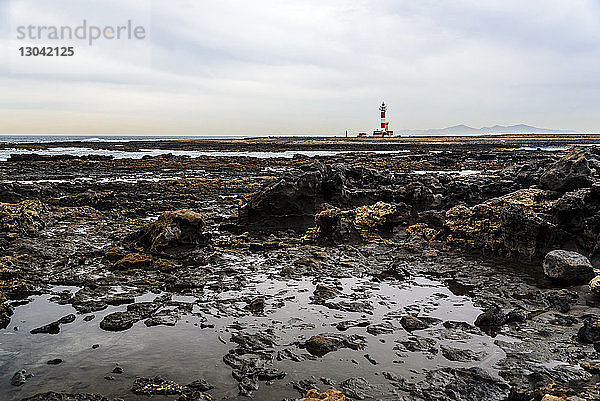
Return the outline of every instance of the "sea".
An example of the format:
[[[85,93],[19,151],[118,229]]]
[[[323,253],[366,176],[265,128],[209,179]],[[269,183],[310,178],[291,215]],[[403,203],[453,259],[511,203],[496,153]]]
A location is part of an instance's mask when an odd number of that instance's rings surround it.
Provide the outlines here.
[[[68,142],[98,143],[109,142],[132,142],[136,141],[153,142],[177,140],[210,139],[228,139],[259,138],[244,136],[116,136],[68,135],[0,135],[0,143],[5,145],[0,151],[0,162],[7,161],[12,154],[35,154],[51,156],[61,155],[80,156],[111,156],[116,159],[140,159],[146,156],[157,156],[169,154],[176,156],[185,156],[193,158],[208,156],[217,157],[244,157],[267,158],[293,158],[296,154],[308,157],[325,156],[332,156],[350,153],[372,153],[383,154],[410,153],[406,150],[299,150],[277,151],[230,151],[208,150],[199,151],[162,149],[153,147],[131,151],[122,150],[80,146],[74,147],[68,146]],[[66,146],[55,146],[45,149],[26,149],[10,147],[10,144],[23,143],[33,144],[56,143],[64,142]],[[568,148],[545,148],[542,150],[553,151],[563,151]],[[534,150],[538,148],[520,148],[524,150]]]
[[[0,137],[0,143],[9,144],[8,148],[0,148],[0,162],[8,160],[12,154],[36,154],[48,156],[66,155],[73,156],[111,156],[116,159],[140,159],[146,156],[157,156],[169,154],[176,156],[185,156],[193,158],[206,156],[219,157],[244,157],[267,158],[293,158],[296,154],[308,157],[325,156],[333,156],[344,153],[362,153],[367,151],[327,150],[300,150],[278,151],[230,151],[208,150],[198,151],[151,148],[129,151],[114,149],[88,148],[80,146],[74,147],[68,146],[68,142],[100,143],[105,142],[132,142],[136,141],[153,142],[175,140],[206,139],[218,139],[253,138],[240,136],[84,136],[62,135],[5,135]],[[35,144],[52,143],[65,142],[65,146],[55,146],[45,149],[23,149],[10,147],[11,143],[26,143]],[[408,153],[407,149],[386,151],[369,151],[371,153]]]
[[[226,139],[245,138],[242,136],[156,136],[143,136],[139,135],[133,136],[123,136],[109,135],[105,136],[79,135],[0,135],[0,143],[38,143],[61,142],[122,142],[145,141],[159,141],[182,140],[205,139]]]

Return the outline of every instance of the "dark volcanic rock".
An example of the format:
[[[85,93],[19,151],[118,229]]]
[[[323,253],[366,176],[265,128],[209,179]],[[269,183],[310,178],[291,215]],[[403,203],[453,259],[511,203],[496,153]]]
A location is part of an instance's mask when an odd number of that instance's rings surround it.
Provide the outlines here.
[[[586,254],[590,253],[593,263],[600,261],[600,249],[598,245],[600,234],[600,189],[596,183],[590,187],[563,194],[555,191],[543,191],[535,188],[523,189],[470,207],[462,206],[453,207],[447,212],[446,225],[447,240],[451,243],[486,253],[492,253],[507,257],[522,258],[527,260],[540,259],[549,251],[560,248],[574,250]]]
[[[202,379],[197,379],[185,386],[188,388],[197,391],[206,391],[210,390],[214,388],[214,386],[210,385],[206,380]]]
[[[101,301],[81,301],[83,302],[73,303],[73,307],[77,310],[78,313],[83,314],[100,311],[108,308],[108,303]]]
[[[475,367],[464,369],[445,368],[433,371],[427,372],[427,377],[424,381],[417,384],[412,392],[417,394],[424,399],[431,401],[470,401],[493,400],[505,400],[509,393],[510,389],[506,383],[498,379],[491,377],[487,372],[480,368]]]
[[[369,314],[373,314],[373,306],[368,300],[364,301],[349,301],[343,300],[338,302],[334,302],[330,300],[323,302],[323,305],[331,309],[349,312],[359,312]]]
[[[387,172],[344,164],[336,164],[328,165],[318,162],[304,167],[304,172],[297,174],[288,174],[267,184],[253,195],[239,210],[240,223],[244,225],[257,226],[289,224],[295,220],[305,225],[322,207],[324,202],[339,208],[345,208],[373,204],[379,201],[398,204],[398,206],[384,223],[397,224],[407,211],[406,204],[401,208],[402,202],[409,205],[414,204],[424,207],[432,203],[433,195],[431,190],[411,177],[400,180]]]
[[[388,322],[383,322],[385,323],[376,324],[372,324],[367,327],[366,330],[369,334],[376,336],[379,335],[388,334],[392,334],[396,329],[392,324]]]
[[[477,352],[467,349],[459,349],[447,346],[441,345],[440,347],[442,355],[447,359],[451,361],[462,362],[477,361],[482,360],[485,355],[485,352]]]
[[[304,345],[307,351],[314,355],[321,356],[337,350],[341,348],[348,348],[356,350],[364,349],[365,344],[365,338],[358,335],[347,336],[339,334],[320,334],[312,337],[305,341]]]
[[[254,314],[262,314],[264,310],[265,306],[265,298],[263,297],[257,297],[253,299],[244,307]]]
[[[127,312],[132,314],[134,316],[139,320],[150,317],[154,313],[160,308],[160,302],[140,302],[127,305]]]
[[[304,238],[305,241],[324,245],[346,243],[358,243],[380,235],[386,235],[396,226],[406,221],[411,210],[405,203],[393,204],[382,202],[378,202],[372,205],[361,206],[353,210],[343,211],[338,208],[325,204],[325,209],[315,216],[315,226],[309,230]]]
[[[496,306],[492,306],[479,315],[476,320],[474,324],[478,327],[488,328],[491,327],[498,327],[503,325],[506,323],[507,319],[505,314],[500,307]]]
[[[245,352],[260,352],[271,348],[275,345],[275,341],[273,335],[269,333],[261,333],[253,334],[241,332],[237,332],[231,336],[231,341],[237,344],[239,348]]]
[[[386,266],[384,269],[377,273],[375,277],[380,280],[394,279],[399,280],[405,280],[410,277],[410,273],[404,268],[397,265],[393,265],[391,266]]]
[[[330,352],[335,351],[343,347],[344,343],[344,339],[339,337],[327,336],[319,335],[321,336],[314,336],[307,340],[306,339],[305,345],[306,349],[313,354],[320,355],[324,355]]]
[[[378,202],[372,205],[361,206],[355,209],[346,211],[327,205],[325,210],[315,215],[315,227],[308,231],[305,240],[319,244],[358,243],[382,235],[387,235],[397,226],[407,221],[410,209],[405,203],[394,204],[383,202]]]
[[[558,191],[568,191],[580,188],[590,187],[592,183],[596,181],[600,175],[600,150],[596,147],[588,148],[574,148],[565,156],[547,169],[540,178],[540,184],[543,188]]]
[[[12,308],[4,303],[6,300],[4,295],[0,290],[0,329],[5,329],[10,323],[13,312]]]
[[[24,369],[23,369],[15,373],[11,379],[10,384],[13,386],[21,386],[30,378],[34,376],[26,370]]]
[[[470,208],[463,206],[457,206],[449,210],[446,215],[447,242],[466,248],[509,257],[522,258],[528,260],[540,258],[555,244],[560,244],[570,237],[566,232],[552,222],[552,208],[557,197],[556,193],[534,189],[518,190],[508,195],[479,204]]]
[[[257,376],[258,380],[263,381],[281,380],[285,378],[286,374],[286,373],[280,370],[276,369],[263,369],[258,372],[257,371]]]
[[[527,314],[525,311],[519,310],[513,310],[506,314],[505,324],[513,323],[523,323],[527,321]]]
[[[314,390],[318,392],[320,391],[319,387],[319,383],[313,378],[314,379],[304,379],[300,380],[297,382],[293,382],[291,383],[294,389],[298,390],[301,394],[312,394],[310,393],[313,389]],[[309,401],[314,401],[310,399],[309,399]]]
[[[283,379],[287,374],[282,371],[268,367],[262,355],[258,354],[237,354],[235,350],[232,350],[223,357],[223,361],[233,369],[232,375],[238,382],[239,394],[246,396],[251,397],[254,391],[259,390],[259,381],[267,381]]]
[[[372,398],[370,395],[371,386],[367,380],[363,378],[349,378],[340,383],[340,388],[344,394],[352,399],[359,400],[364,400],[368,398]]]
[[[353,327],[366,327],[370,325],[372,323],[368,320],[349,320],[347,321],[343,321],[336,324],[336,328],[341,331],[345,331]]]
[[[243,223],[249,224],[264,223],[265,219],[272,222],[277,218],[288,217],[305,217],[314,215],[320,204],[326,200],[328,196],[324,192],[324,182],[327,176],[327,167],[320,163],[316,163],[311,166],[310,170],[296,176],[287,176],[266,185],[251,197],[248,202],[240,208],[239,215]],[[330,192],[330,196],[335,195]]]
[[[130,312],[116,312],[106,315],[100,323],[100,328],[107,331],[122,331],[127,330],[132,327],[135,322],[139,320],[136,315]]]
[[[543,300],[551,307],[563,313],[567,313],[571,310],[571,306],[577,302],[579,298],[578,294],[575,292],[563,289],[564,290],[554,290],[548,291],[543,294]]]
[[[596,343],[600,341],[600,319],[593,317],[589,317],[584,320],[584,324],[579,330],[577,334],[577,338],[579,342],[590,344]]]
[[[363,240],[354,224],[354,214],[350,211],[343,211],[338,208],[334,207],[328,205],[324,210],[318,213],[315,217],[315,227],[309,231],[306,238],[311,242],[319,244],[358,243]]]
[[[21,401],[124,401],[119,398],[110,398],[95,394],[78,393],[76,394],[61,393],[51,392],[41,393],[31,397],[25,398]]]
[[[427,328],[430,326],[426,322],[414,316],[410,315],[406,315],[401,318],[401,324],[404,329],[409,332],[417,330],[422,330]]]
[[[56,321],[38,328],[30,330],[30,334],[38,334],[42,333],[49,334],[58,334],[60,331],[60,325],[65,324],[72,323],[76,318],[74,314],[70,314]]]
[[[316,303],[321,302],[328,299],[335,298],[338,296],[338,292],[333,288],[329,286],[321,284],[317,284],[315,289],[313,293],[313,298]]]
[[[164,212],[156,222],[150,223],[143,227],[136,235],[136,242],[151,252],[159,251],[169,248],[183,246],[188,246],[207,245],[210,240],[210,235],[203,232],[206,225],[201,214],[186,209]]]
[[[274,336],[269,332],[264,332],[255,334],[240,332],[232,335],[231,341],[237,343],[238,347],[229,351],[223,358],[224,363],[232,368],[232,375],[234,379],[238,381],[238,389],[241,396],[252,397],[253,393],[259,389],[259,381],[269,381],[282,379],[286,376],[285,372],[275,369],[270,366],[273,360],[272,356],[274,344]]]
[[[594,273],[593,268],[588,258],[578,253],[562,250],[555,250],[548,253],[545,258],[543,264],[544,274],[552,279],[576,284],[587,282],[593,277]]]
[[[160,298],[154,302],[140,302],[127,305],[127,310],[124,312],[114,312],[105,316],[100,323],[100,328],[107,331],[122,331],[127,330],[140,320],[147,319],[145,323],[148,327],[162,324],[167,325],[174,325],[179,318],[179,310],[163,310],[160,314],[154,315],[161,306]]]
[[[354,210],[355,218],[354,225],[362,232],[376,231],[381,232],[389,231],[401,224],[406,224],[410,214],[411,208],[403,202],[395,203],[394,204],[380,201],[371,205],[360,206]]]

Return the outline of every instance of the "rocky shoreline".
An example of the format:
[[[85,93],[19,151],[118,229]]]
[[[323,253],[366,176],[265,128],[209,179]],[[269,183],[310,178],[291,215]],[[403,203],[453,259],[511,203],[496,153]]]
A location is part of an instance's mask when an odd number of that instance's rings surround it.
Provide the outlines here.
[[[10,400],[101,400],[124,399],[207,400],[211,399],[308,400],[592,400],[600,398],[600,280],[595,278],[600,259],[600,149],[589,145],[592,139],[553,135],[543,138],[457,138],[419,139],[355,146],[355,141],[277,140],[226,142],[218,149],[263,151],[309,149],[406,150],[400,153],[360,153],[310,157],[274,158],[164,155],[137,160],[102,156],[16,155],[0,163],[0,381],[0,391]],[[162,149],[214,148],[216,141],[157,144]],[[67,146],[140,149],[151,144],[104,144],[74,143]],[[6,144],[5,148],[32,148],[31,144]]]

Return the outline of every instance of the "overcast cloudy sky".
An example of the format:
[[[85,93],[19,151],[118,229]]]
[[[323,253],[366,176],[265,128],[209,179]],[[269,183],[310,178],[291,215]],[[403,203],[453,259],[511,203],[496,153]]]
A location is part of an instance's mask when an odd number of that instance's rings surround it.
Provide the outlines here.
[[[130,74],[121,74],[124,61],[111,52],[90,61],[105,73],[73,74],[19,74],[5,56],[0,67],[0,133],[147,134],[251,135],[256,134],[335,134],[372,130],[378,126],[378,104],[384,99],[388,105],[392,130],[444,127],[463,123],[474,126],[526,123],[542,127],[600,131],[600,0],[356,0],[192,0],[144,1],[123,0],[103,6],[101,14],[74,16],[120,23],[129,18],[149,24],[147,43],[151,61],[126,66]],[[10,16],[16,1],[0,0],[2,54],[17,51],[10,39],[16,35]],[[65,9],[56,5],[54,14],[24,9],[59,24]]]

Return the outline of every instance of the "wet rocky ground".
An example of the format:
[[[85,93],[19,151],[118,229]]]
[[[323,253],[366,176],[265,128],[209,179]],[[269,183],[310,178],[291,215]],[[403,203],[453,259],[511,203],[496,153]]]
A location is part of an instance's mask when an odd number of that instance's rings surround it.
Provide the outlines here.
[[[599,400],[600,344],[600,313],[594,267],[600,267],[600,153],[587,138],[449,140],[389,145],[391,153],[369,153],[364,150],[386,151],[388,145],[352,146],[352,141],[341,144],[240,141],[225,148],[244,151],[345,150],[351,153],[288,157],[184,156],[166,155],[138,158],[20,154],[0,163],[0,392],[6,400],[144,400],[242,400],[350,399],[355,400]],[[93,144],[104,149],[136,152],[153,144]],[[161,149],[195,150],[199,143],[160,144]],[[573,251],[584,256],[565,252],[546,257],[553,250]],[[10,144],[11,149],[32,146]]]

